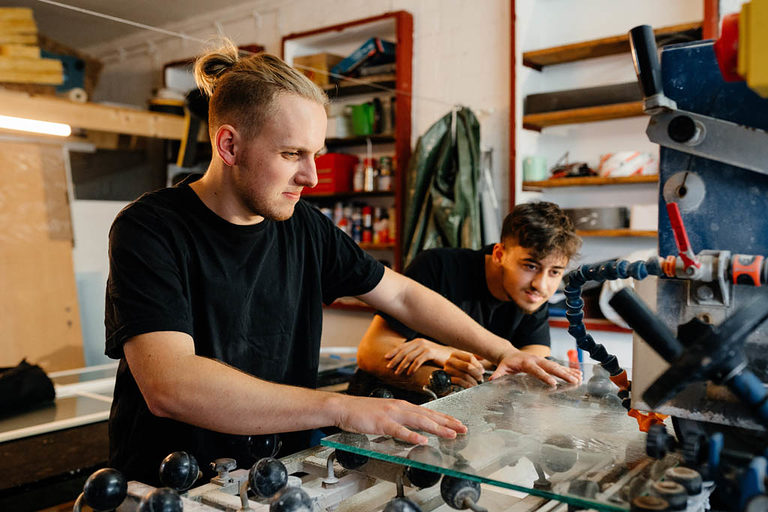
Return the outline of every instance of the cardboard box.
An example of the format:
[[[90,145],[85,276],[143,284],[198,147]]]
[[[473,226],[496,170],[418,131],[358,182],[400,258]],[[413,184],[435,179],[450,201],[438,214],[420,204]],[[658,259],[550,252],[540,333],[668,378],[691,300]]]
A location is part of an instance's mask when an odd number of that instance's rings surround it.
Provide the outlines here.
[[[308,195],[333,194],[343,192],[349,192],[352,188],[352,177],[355,166],[359,160],[357,156],[339,153],[327,153],[316,158],[316,166],[318,177],[318,185],[311,189],[304,189],[303,194]]]
[[[293,59],[294,66],[316,84],[322,87],[326,86],[332,83],[331,77],[327,74],[334,66],[343,60],[343,57],[328,53],[317,54],[298,57]]]

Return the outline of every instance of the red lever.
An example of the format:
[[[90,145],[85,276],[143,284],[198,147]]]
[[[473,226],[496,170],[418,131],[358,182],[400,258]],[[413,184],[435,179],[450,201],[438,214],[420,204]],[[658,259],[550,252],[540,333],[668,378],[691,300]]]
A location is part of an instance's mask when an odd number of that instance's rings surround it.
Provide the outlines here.
[[[666,207],[679,255],[684,264],[684,268],[687,269],[691,267],[699,268],[702,267],[692,250],[684,225],[677,203],[669,202]]]

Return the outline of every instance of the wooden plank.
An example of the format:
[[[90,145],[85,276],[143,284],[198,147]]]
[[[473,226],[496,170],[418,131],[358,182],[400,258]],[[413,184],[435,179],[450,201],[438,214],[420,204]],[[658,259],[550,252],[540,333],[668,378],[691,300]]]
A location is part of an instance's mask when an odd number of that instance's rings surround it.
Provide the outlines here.
[[[180,140],[185,130],[184,118],[180,116],[90,103],[78,103],[55,97],[30,95],[20,92],[0,90],[0,114],[10,116],[64,123],[78,128],[168,139]]]
[[[530,114],[523,117],[523,127],[527,129],[539,131],[545,127],[558,125],[602,121],[606,120],[639,116],[644,115],[643,106],[643,102],[630,102],[610,105],[565,110],[538,114]]]
[[[59,85],[63,83],[63,72],[30,72],[20,71],[4,70],[0,72],[0,82],[23,84],[28,84]]]
[[[84,366],[84,361],[72,251],[73,241],[63,152],[61,146],[8,142],[0,142],[0,179],[3,185],[0,195],[0,281],[4,290],[0,297],[0,315],[3,325],[3,335],[0,339],[0,366],[14,366],[23,358],[39,364],[48,372]]]
[[[627,333],[632,333],[633,331],[615,324],[606,319],[589,319],[585,318],[584,323],[587,331],[603,331]],[[550,317],[549,322],[550,327],[567,329],[570,325],[567,319],[558,317]]]
[[[645,230],[633,230],[625,228],[626,229],[600,230],[577,230],[576,232],[579,236],[586,237],[642,237],[653,238],[657,237],[657,231]]]
[[[545,66],[623,53],[630,50],[628,38],[628,34],[614,36],[532,51],[523,53],[523,64],[534,69],[540,69]],[[659,28],[654,30],[657,40],[678,33],[700,30],[703,22],[695,22]]]
[[[615,185],[645,183],[653,183],[658,181],[658,175],[638,175],[640,176],[617,177],[601,177],[603,176],[565,178],[551,179],[539,181],[528,181],[522,183],[525,190],[535,190],[545,188],[583,186],[594,186]]]
[[[5,19],[7,20],[0,19],[0,33],[7,34],[37,34],[37,27],[33,19]]]
[[[62,63],[59,59],[41,58],[35,58],[8,56],[0,56],[0,73],[7,71],[40,72],[57,72],[61,73],[63,69]]]
[[[40,59],[40,49],[38,46],[17,44],[4,44],[0,46],[0,56],[25,58],[32,59]]]
[[[0,21],[23,20],[34,20],[33,11],[31,8],[19,7],[2,7],[0,10]]]
[[[10,34],[0,33],[0,44],[26,44],[35,45],[38,43],[38,39],[37,35],[33,34]]]

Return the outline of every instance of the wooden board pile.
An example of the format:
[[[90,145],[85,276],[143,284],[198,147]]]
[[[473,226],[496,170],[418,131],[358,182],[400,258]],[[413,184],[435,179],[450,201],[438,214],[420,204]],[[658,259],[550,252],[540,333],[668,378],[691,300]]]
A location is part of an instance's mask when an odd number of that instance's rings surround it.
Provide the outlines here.
[[[57,59],[41,58],[38,43],[37,27],[34,19],[32,9],[27,8],[9,7],[0,9],[0,83],[60,85],[64,82],[62,62]]]

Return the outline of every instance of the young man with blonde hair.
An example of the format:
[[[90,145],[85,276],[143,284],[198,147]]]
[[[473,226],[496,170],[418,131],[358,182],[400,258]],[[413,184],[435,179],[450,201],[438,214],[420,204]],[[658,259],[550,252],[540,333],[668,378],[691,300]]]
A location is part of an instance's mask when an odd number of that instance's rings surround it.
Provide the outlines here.
[[[324,148],[327,96],[309,80],[274,56],[263,54],[241,57],[232,44],[199,58],[195,68],[198,85],[210,95],[209,124],[213,158],[203,178],[190,177],[174,187],[143,195],[117,215],[110,233],[110,270],[106,306],[107,355],[120,360],[110,421],[110,462],[130,478],[155,484],[158,465],[167,453],[183,449],[193,454],[205,469],[214,458],[233,457],[241,468],[253,464],[252,444],[258,436],[279,433],[284,455],[308,446],[310,430],[332,425],[349,431],[391,435],[412,443],[426,443],[426,437],[415,430],[450,438],[466,429],[456,419],[399,400],[379,400],[315,391],[324,301],[328,304],[341,295],[352,295],[425,332],[496,362],[502,372],[533,371],[553,383],[554,375],[574,382],[580,375],[553,363],[521,352],[488,332],[438,295],[380,265],[318,211],[300,200],[303,188],[317,185],[315,157]]]

